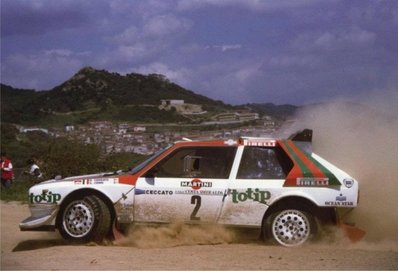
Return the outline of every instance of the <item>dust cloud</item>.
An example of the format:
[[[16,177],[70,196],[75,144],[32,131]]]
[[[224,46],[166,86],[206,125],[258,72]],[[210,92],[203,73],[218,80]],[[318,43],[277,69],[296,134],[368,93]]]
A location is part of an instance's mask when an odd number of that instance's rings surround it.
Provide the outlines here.
[[[323,244],[328,245],[333,243],[339,246],[366,249],[379,249],[398,250],[398,105],[398,92],[391,91],[371,96],[358,102],[337,101],[310,106],[298,113],[294,122],[283,128],[282,137],[306,128],[313,129],[313,151],[345,171],[360,182],[360,197],[359,206],[351,212],[347,218],[349,222],[353,222],[367,232],[364,240],[356,244],[349,244],[340,231],[336,229]],[[234,232],[217,225],[201,226],[192,226],[177,222],[166,226],[133,228],[127,237],[117,242],[117,245],[145,248],[154,248],[171,247],[185,245],[236,243],[237,237]]]
[[[117,245],[122,246],[129,246],[141,248],[160,248],[193,245],[227,244],[233,242],[236,238],[234,232],[219,225],[212,224],[208,225],[188,225],[181,222],[175,222],[167,225],[147,226],[133,226],[126,237],[114,243]]]
[[[359,206],[350,215],[349,219],[367,232],[364,241],[370,245],[376,243],[388,247],[398,248],[398,116],[398,96],[396,91],[380,92],[374,99],[370,96],[360,102],[346,102],[336,101],[331,103],[314,105],[299,112],[294,122],[284,129],[283,135],[306,128],[313,129],[313,151],[339,167],[358,180],[360,187],[360,197]]]

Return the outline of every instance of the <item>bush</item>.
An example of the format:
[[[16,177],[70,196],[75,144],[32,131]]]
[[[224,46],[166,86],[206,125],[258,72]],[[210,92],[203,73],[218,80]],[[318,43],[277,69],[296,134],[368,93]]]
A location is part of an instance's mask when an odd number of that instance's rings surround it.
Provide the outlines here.
[[[26,181],[14,181],[11,186],[7,189],[5,189],[2,185],[0,196],[1,196],[1,200],[8,201],[20,201],[24,203],[28,203],[28,192],[29,188],[33,185],[30,182]]]
[[[1,200],[12,201],[27,201],[28,188],[32,185],[27,175],[22,174],[23,171],[28,170],[26,160],[33,157],[43,173],[43,180],[47,180],[59,175],[65,177],[103,172],[109,172],[121,169],[124,170],[130,168],[146,158],[145,156],[132,153],[117,153],[106,155],[102,154],[98,145],[90,144],[84,144],[75,140],[69,140],[65,138],[54,138],[42,132],[18,133],[14,126],[5,124],[1,124],[2,137],[1,140],[1,149],[6,151],[12,162],[14,169],[15,180],[9,189],[1,188]]]

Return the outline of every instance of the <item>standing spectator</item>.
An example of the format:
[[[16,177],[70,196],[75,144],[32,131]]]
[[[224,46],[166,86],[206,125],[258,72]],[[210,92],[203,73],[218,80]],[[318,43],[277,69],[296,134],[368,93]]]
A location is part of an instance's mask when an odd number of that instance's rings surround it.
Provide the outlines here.
[[[13,167],[11,162],[12,161],[7,158],[7,154],[5,152],[1,152],[1,183],[5,188],[9,188],[11,186],[13,178],[14,178],[13,169]]]
[[[33,159],[29,159],[27,162],[29,166],[29,171],[25,171],[24,173],[30,175],[31,177],[31,181],[35,184],[40,182],[42,178],[42,174],[39,167],[35,162]]]

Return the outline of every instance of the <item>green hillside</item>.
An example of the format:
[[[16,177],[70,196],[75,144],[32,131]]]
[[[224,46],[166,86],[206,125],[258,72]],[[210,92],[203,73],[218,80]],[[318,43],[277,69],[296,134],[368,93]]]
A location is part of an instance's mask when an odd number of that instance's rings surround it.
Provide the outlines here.
[[[269,103],[248,104],[239,106],[232,106],[195,93],[169,81],[165,76],[157,74],[144,75],[133,73],[125,75],[86,67],[77,72],[74,76],[60,85],[48,91],[39,91],[19,89],[1,84],[1,122],[28,125],[38,125],[42,127],[60,127],[66,124],[84,124],[91,121],[105,120],[119,122],[146,123],[198,123],[210,120],[217,114],[241,109],[254,111],[260,114],[278,118],[283,120],[293,115],[298,107],[291,105],[276,105]],[[182,100],[187,104],[195,104],[201,106],[202,110],[208,112],[204,114],[191,115],[183,114],[173,108],[166,110],[159,107],[163,99]]]
[[[122,75],[88,67],[82,69],[70,79],[49,91],[39,91],[14,89],[9,86],[1,85],[1,104],[2,122],[48,126],[64,125],[65,123],[80,124],[90,121],[101,120],[122,121],[154,123],[181,123],[192,122],[192,118],[187,118],[173,110],[162,110],[158,108],[162,99],[174,99],[183,100],[187,103],[199,104],[209,115],[200,116],[205,118],[228,109],[232,107],[220,101],[215,101],[206,97],[185,89],[171,82],[161,75],[154,74],[148,75],[132,74]]]

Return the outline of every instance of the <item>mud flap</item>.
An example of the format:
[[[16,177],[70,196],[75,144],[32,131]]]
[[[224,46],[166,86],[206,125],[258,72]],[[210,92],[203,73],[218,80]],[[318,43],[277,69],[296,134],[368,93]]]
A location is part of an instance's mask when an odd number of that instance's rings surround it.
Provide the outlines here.
[[[366,232],[363,230],[359,228],[348,224],[342,223],[339,226],[343,231],[348,238],[353,242],[357,242],[361,240],[365,236]]]
[[[116,225],[116,221],[115,221],[112,226],[112,231],[115,241],[118,241],[126,237],[117,229]]]

